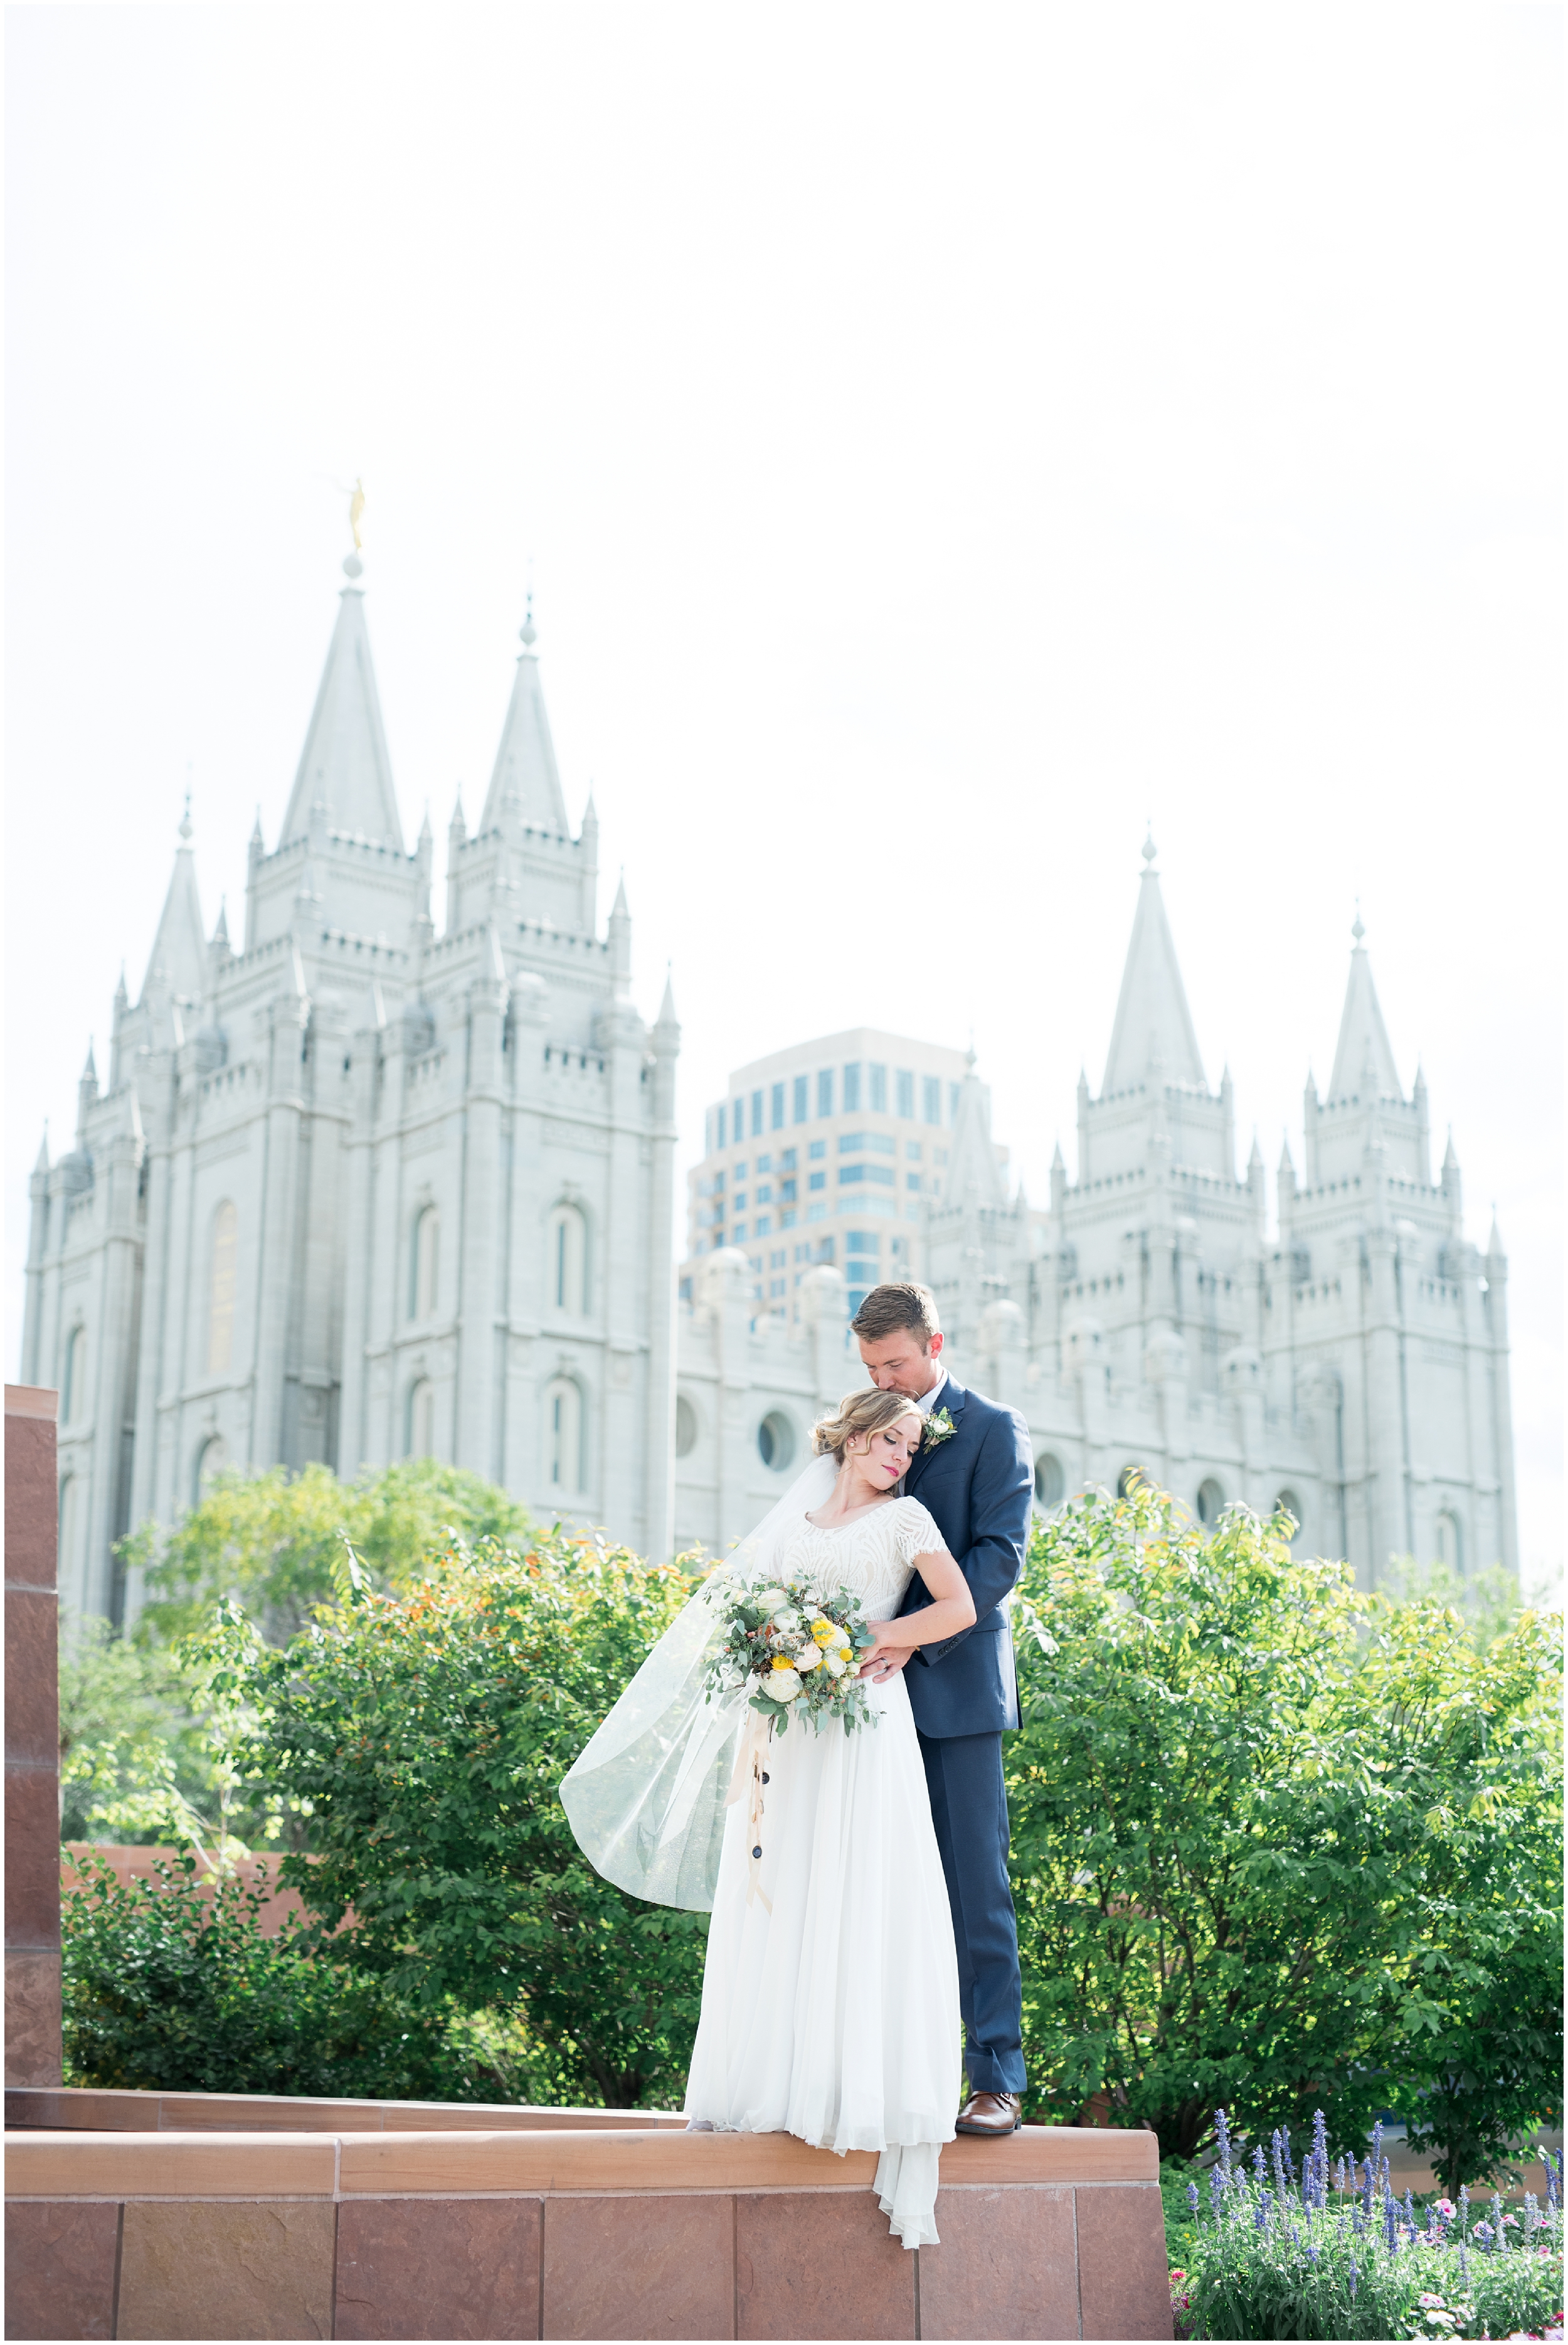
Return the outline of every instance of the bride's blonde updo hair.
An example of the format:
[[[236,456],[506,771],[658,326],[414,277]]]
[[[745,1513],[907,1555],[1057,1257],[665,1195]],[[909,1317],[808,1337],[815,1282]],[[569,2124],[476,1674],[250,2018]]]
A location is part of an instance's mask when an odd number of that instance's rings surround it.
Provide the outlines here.
[[[872,1386],[846,1395],[835,1415],[822,1419],[813,1428],[813,1447],[817,1455],[831,1455],[836,1463],[843,1465],[848,1442],[852,1436],[874,1436],[908,1416],[921,1416],[917,1405],[905,1395]]]

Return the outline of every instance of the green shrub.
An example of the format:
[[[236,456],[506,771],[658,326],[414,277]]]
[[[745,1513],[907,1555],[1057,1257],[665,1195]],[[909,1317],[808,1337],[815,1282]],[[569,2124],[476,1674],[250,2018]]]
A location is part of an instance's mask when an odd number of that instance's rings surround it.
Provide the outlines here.
[[[1431,1605],[1398,1608],[1358,1593],[1342,1565],[1291,1558],[1285,1518],[1267,1526],[1239,1508],[1207,1535],[1158,1493],[1138,1488],[1124,1500],[1092,1492],[1035,1528],[1021,1590],[1018,1645],[1024,1727],[1007,1752],[1032,2115],[1068,2120],[1093,2093],[1108,2093],[1121,2122],[1152,2125],[1164,2157],[1190,2157],[1211,2138],[1211,2109],[1224,2101],[1253,2136],[1324,2106],[1336,2148],[1360,2146],[1379,2107],[1399,2106],[1454,2188],[1505,2163],[1510,2137],[1561,2108],[1561,1754],[1555,1629],[1527,1612],[1483,1651],[1456,1615]]]
[[[408,2006],[387,1979],[311,1948],[293,1927],[269,1939],[257,1926],[267,1888],[220,1883],[209,1899],[199,1894],[193,1858],[157,1863],[157,1882],[120,1884],[108,1866],[87,1859],[83,1886],[67,1893],[63,1913],[65,2073],[67,2084],[124,2088],[471,2101],[526,2097],[527,2063],[486,2054],[457,2014]]]
[[[1314,2147],[1298,2172],[1278,2134],[1268,2159],[1259,2149],[1251,2174],[1233,2160],[1221,2127],[1220,2157],[1204,2193],[1190,2185],[1195,2227],[1179,2287],[1188,2334],[1215,2340],[1397,2339],[1536,2335],[1562,2319],[1563,2237],[1553,2194],[1544,2213],[1527,2197],[1522,2214],[1504,2213],[1499,2198],[1477,2222],[1465,2195],[1418,2214],[1411,2197],[1393,2198],[1376,2129],[1372,2156],[1357,2174],[1329,2166],[1326,2126],[1319,2113]]]
[[[316,1604],[332,1600],[346,1535],[375,1583],[393,1589],[406,1587],[421,1576],[429,1558],[443,1553],[452,1538],[519,1539],[528,1535],[528,1516],[505,1490],[472,1473],[432,1459],[409,1460],[341,1482],[324,1464],[309,1464],[295,1477],[280,1467],[258,1475],[226,1473],[172,1528],[147,1523],[118,1549],[126,1565],[145,1573],[147,1599],[137,1624],[138,1639],[169,1640],[197,1631],[219,1597],[238,1598],[272,1643],[282,1643],[303,1625]]]
[[[554,2062],[567,2095],[616,2107],[679,2100],[699,2012],[707,1917],[642,1903],[602,1880],[578,1849],[557,1797],[562,1775],[693,1585],[680,1567],[650,1565],[598,1538],[557,1530],[523,1553],[458,1548],[427,1581],[394,1597],[361,1585],[280,1652],[255,1651],[245,1690],[261,1721],[252,1755],[258,1775],[309,1812],[310,1863],[290,1856],[282,1872],[331,1929],[353,1908],[354,1924],[334,1943],[359,1970],[384,1979],[409,2004],[525,2016],[529,2035]]]

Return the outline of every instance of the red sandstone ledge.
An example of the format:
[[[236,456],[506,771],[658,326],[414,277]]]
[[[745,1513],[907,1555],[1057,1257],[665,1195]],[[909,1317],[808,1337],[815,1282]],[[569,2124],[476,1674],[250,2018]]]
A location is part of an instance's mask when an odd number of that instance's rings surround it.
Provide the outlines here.
[[[6,2137],[6,2195],[21,2198],[276,2198],[349,2199],[359,2197],[870,2190],[876,2159],[871,2151],[839,2156],[809,2147],[788,2135],[694,2134],[671,2128],[606,2129],[361,2133],[29,2130]],[[1155,2137],[1140,2132],[1027,2127],[1001,2141],[963,2137],[943,2149],[942,2188],[969,2186],[1155,2184],[1158,2175]]]

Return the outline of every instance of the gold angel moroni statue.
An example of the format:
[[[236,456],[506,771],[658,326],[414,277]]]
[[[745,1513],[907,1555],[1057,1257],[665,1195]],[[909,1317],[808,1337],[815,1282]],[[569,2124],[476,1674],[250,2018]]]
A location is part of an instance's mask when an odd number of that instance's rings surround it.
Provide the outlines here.
[[[356,552],[363,551],[360,523],[366,502],[361,480],[357,477],[354,490],[350,497],[349,517]]]

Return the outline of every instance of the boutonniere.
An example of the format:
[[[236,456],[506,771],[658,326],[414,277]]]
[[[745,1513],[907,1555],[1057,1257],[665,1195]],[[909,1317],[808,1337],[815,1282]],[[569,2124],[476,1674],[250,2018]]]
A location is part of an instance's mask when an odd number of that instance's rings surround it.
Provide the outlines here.
[[[921,1447],[926,1449],[934,1449],[956,1432],[956,1427],[946,1408],[943,1407],[931,1413],[926,1417]]]

